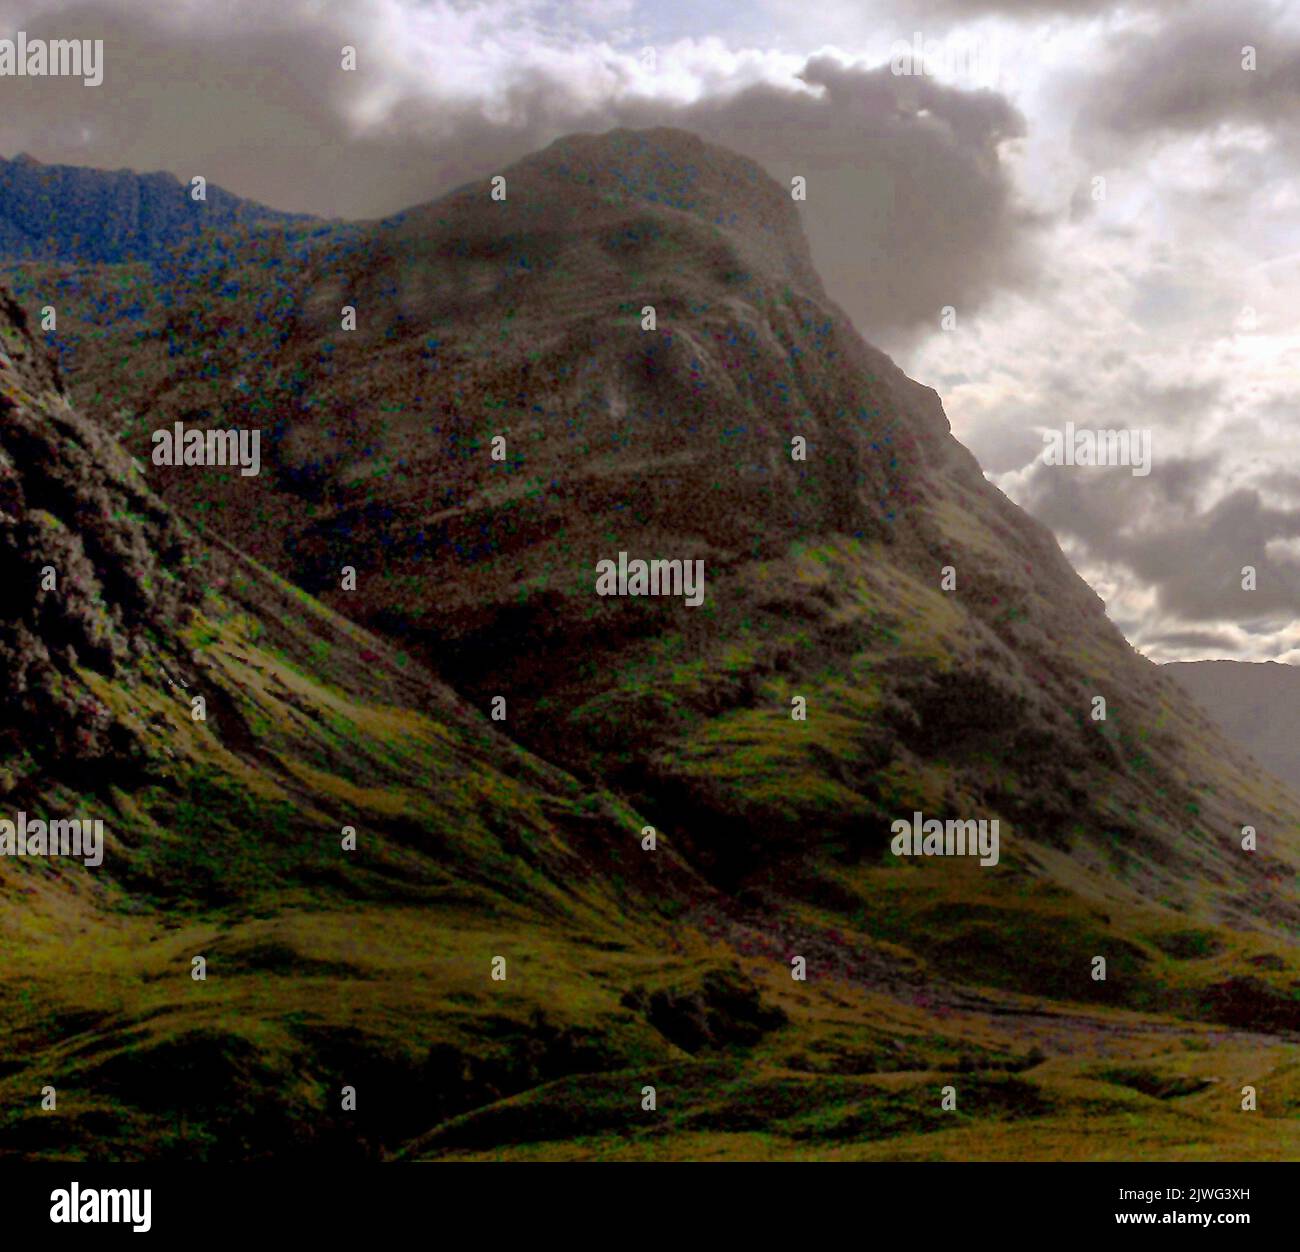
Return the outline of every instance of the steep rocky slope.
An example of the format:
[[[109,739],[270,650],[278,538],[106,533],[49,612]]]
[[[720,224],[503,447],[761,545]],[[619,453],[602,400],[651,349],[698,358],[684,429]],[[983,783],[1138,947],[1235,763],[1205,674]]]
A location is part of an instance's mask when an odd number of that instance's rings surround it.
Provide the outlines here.
[[[102,863],[33,852],[0,856],[0,1155],[244,1159],[300,1154],[377,1155],[453,1113],[574,1070],[677,1055],[646,1017],[618,1005],[634,978],[600,990],[585,965],[595,943],[616,950],[672,948],[664,904],[709,892],[672,854],[632,858],[644,820],[615,799],[527,756],[407,658],[232,551],[197,539],[150,490],[138,465],[65,399],[58,374],[8,293],[0,291],[0,564],[8,591],[0,615],[0,818],[103,822]],[[370,1089],[356,1117],[340,1117],[340,1086]],[[489,978],[494,954],[512,962],[514,982],[499,987]],[[191,978],[194,956],[207,960],[206,980]]]
[[[47,767],[84,773],[130,752],[130,737],[75,677],[79,665],[110,679],[150,650],[149,635],[183,619],[186,608],[198,598],[185,537],[175,519],[151,494],[120,448],[67,404],[48,354],[31,340],[24,311],[6,293],[0,294],[0,503],[0,578],[10,591],[10,612],[0,624],[0,657],[4,699],[0,707],[0,731],[8,756],[22,749]]]

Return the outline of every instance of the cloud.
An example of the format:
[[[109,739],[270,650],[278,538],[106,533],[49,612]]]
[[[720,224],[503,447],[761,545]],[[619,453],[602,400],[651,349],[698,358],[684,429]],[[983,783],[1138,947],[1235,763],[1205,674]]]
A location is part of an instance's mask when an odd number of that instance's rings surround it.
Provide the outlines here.
[[[1080,84],[1080,96],[1087,99],[1080,120],[1083,131],[1103,132],[1120,142],[1205,131],[1224,126],[1260,126],[1285,138],[1293,153],[1300,134],[1300,28],[1286,18],[1286,8],[1256,0],[1226,6],[1202,2],[1168,7],[1161,21],[1141,27],[1129,23],[1111,33],[1101,53],[1107,62],[1103,71],[1089,73]],[[1254,69],[1245,68],[1245,49],[1253,49]]]
[[[1033,220],[1018,207],[1000,147],[1024,131],[1024,119],[996,93],[965,91],[824,55],[810,58],[730,48],[717,38],[689,39],[656,50],[654,62],[573,28],[571,16],[547,26],[544,6],[495,3],[467,9],[442,4],[413,7],[386,0],[362,0],[351,6],[240,4],[233,23],[226,8],[142,2],[113,11],[86,5],[49,9],[26,23],[29,33],[105,39],[106,81],[93,91],[55,80],[0,80],[0,152],[28,151],[46,162],[170,170],[185,182],[195,174],[273,207],[347,218],[383,216],[433,198],[472,178],[485,178],[565,133],[663,125],[682,126],[755,159],[786,185],[795,173],[808,178],[808,201],[801,207],[815,262],[831,293],[865,333],[896,345],[937,321],[945,304],[967,313],[1033,269]],[[358,49],[355,74],[339,66],[345,43]]]
[[[1202,657],[1206,652],[1235,653],[1239,641],[1232,635],[1226,632],[1222,632],[1189,629],[1177,630],[1153,636],[1153,642],[1170,651],[1191,651]]]
[[[728,99],[702,102],[684,111],[678,123],[757,160],[784,183],[797,173],[809,180],[803,216],[814,260],[830,291],[866,335],[898,341],[899,333],[938,326],[942,307],[953,306],[960,316],[976,309],[994,292],[1027,281],[1038,263],[1031,243],[1038,221],[1017,204],[1010,176],[998,153],[1002,143],[1023,133],[1024,120],[1003,97],[988,91],[959,91],[925,79],[893,75],[888,67],[848,66],[824,56],[809,61],[798,77],[821,93],[795,94],[771,85],[754,86]]]
[[[1135,478],[1122,468],[1078,468],[1036,465],[1026,478],[1021,501],[1058,534],[1078,567],[1096,583],[1110,584],[1113,616],[1124,620],[1134,645],[1156,650],[1191,647],[1195,632],[1214,634],[1216,649],[1266,653],[1291,635],[1300,612],[1300,498],[1294,507],[1269,507],[1253,488],[1238,488],[1206,505],[1206,486],[1223,480],[1226,466],[1220,457],[1193,460],[1156,461],[1149,479]],[[1243,588],[1243,570],[1254,569],[1255,588]]]

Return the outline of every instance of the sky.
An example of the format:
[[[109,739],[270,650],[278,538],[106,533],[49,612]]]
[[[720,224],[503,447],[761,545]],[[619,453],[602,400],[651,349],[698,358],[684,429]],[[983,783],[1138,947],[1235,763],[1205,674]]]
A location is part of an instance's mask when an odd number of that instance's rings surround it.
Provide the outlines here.
[[[70,3],[0,0],[0,38],[103,38],[104,85],[91,89],[52,79],[0,82],[0,155],[195,176],[274,207],[342,218],[382,217],[494,172],[564,134],[623,126],[679,125],[754,158],[783,183],[803,174],[808,198],[799,208],[825,287],[864,335],[941,396],[956,436],[976,454],[989,479],[1048,526],[1134,646],[1157,661],[1213,657],[1300,662],[1300,0],[1149,0],[1133,4],[1056,0],[727,0],[486,0],[123,0]],[[1150,431],[1151,471],[1045,463],[1045,432]],[[356,72],[340,69],[343,46],[356,48]],[[1243,566],[1255,568],[1255,589],[1243,589]]]

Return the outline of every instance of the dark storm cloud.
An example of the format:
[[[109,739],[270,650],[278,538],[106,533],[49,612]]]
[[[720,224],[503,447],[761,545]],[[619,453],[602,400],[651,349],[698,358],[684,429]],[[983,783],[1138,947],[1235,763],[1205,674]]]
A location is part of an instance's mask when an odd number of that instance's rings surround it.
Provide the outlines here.
[[[754,87],[729,100],[706,102],[682,113],[681,124],[759,161],[784,184],[796,173],[808,178],[808,200],[802,213],[816,264],[832,294],[868,335],[916,327],[937,328],[944,305],[968,315],[994,291],[1028,281],[1035,268],[1030,241],[1035,222],[1016,206],[997,145],[1023,132],[1024,121],[1002,96],[987,91],[961,92],[924,79],[893,75],[888,67],[844,67],[830,59],[813,59],[800,77],[823,91],[820,98],[794,95],[769,86]]]
[[[617,64],[596,103],[572,72],[511,66],[486,115],[480,102],[396,71],[363,6],[341,12],[294,4],[242,9],[243,21],[209,19],[200,6],[171,16],[151,4],[112,12],[96,6],[71,6],[25,23],[30,35],[105,39],[105,85],[89,90],[58,80],[0,79],[0,153],[27,151],[45,161],[147,170],[168,169],[185,181],[197,174],[244,196],[284,209],[351,218],[382,216],[438,196],[464,181],[486,177],[565,133],[623,126],[679,125],[752,157],[786,185],[795,173],[808,178],[808,201],[801,207],[815,261],[832,295],[867,333],[899,345],[911,332],[936,325],[945,304],[969,314],[997,290],[1025,279],[1034,267],[1027,220],[1016,207],[997,146],[1025,129],[1022,118],[1002,96],[987,91],[964,92],[876,68],[812,59],[801,76],[817,93],[765,84],[683,106],[634,95]],[[391,93],[363,127],[355,119],[373,92]],[[358,48],[358,72],[339,69],[343,44]]]
[[[1107,42],[1108,66],[1101,75],[1090,75],[1083,87],[1087,99],[1081,115],[1081,128],[1122,137],[1197,132],[1225,122],[1257,124],[1286,133],[1294,145],[1300,132],[1300,30],[1285,23],[1282,8],[1249,0],[1241,4],[1201,3],[1167,7],[1163,20],[1153,29],[1126,28],[1111,35]],[[1243,69],[1243,47],[1255,48],[1256,69]]]
[[[1090,469],[1040,465],[1033,470],[1022,502],[1044,523],[1082,549],[1081,564],[1118,564],[1128,568],[1140,584],[1156,590],[1159,613],[1186,622],[1229,622],[1248,632],[1271,633],[1300,615],[1300,554],[1284,545],[1300,537],[1300,509],[1266,507],[1257,490],[1241,487],[1204,510],[1196,507],[1193,487],[1214,477],[1216,461],[1161,463],[1158,447],[1151,476],[1136,479],[1124,468]],[[1242,570],[1246,565],[1256,569],[1257,589],[1242,589]]]
[[[1219,652],[1233,655],[1237,649],[1237,641],[1229,634],[1205,630],[1175,630],[1152,635],[1145,641],[1150,645],[1158,645],[1171,649],[1188,649],[1200,652]]]

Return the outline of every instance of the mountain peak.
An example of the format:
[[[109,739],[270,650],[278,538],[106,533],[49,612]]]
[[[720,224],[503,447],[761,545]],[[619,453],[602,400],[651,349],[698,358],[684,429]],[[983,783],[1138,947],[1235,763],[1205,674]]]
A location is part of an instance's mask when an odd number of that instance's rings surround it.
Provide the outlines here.
[[[629,199],[640,199],[691,212],[736,210],[735,200],[749,193],[789,205],[789,195],[782,196],[780,185],[757,164],[729,150],[706,143],[697,135],[683,130],[663,127],[640,130],[621,128],[602,133],[579,132],[558,139],[547,148],[519,163],[523,167],[545,167],[562,176]]]
[[[691,132],[668,127],[639,130],[620,128],[599,134],[582,132],[563,137],[517,166],[518,173],[531,176],[543,171],[548,177],[547,194],[555,194],[554,182],[564,183],[570,190],[580,187],[610,206],[646,205],[688,213],[729,234],[740,237],[792,268],[801,284],[815,291],[821,291],[791,192],[755,162],[728,149],[707,142]]]
[[[395,216],[386,224],[416,238],[455,239],[459,254],[470,248],[490,253],[496,248],[529,239],[533,248],[599,235],[608,251],[621,252],[646,246],[650,239],[670,241],[673,264],[689,268],[707,254],[737,279],[757,273],[820,299],[825,299],[790,192],[751,160],[673,127],[571,134],[503,169],[506,193],[496,212],[483,213],[484,179],[478,179],[433,202]]]

